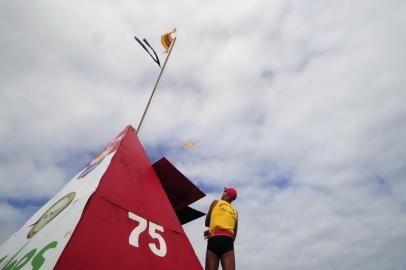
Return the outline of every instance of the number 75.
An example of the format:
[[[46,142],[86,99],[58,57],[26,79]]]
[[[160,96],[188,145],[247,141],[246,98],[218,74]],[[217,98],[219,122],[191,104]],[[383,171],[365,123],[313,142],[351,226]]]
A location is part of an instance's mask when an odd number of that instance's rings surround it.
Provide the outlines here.
[[[148,233],[153,239],[157,239],[159,242],[159,249],[155,243],[149,243],[149,247],[152,252],[156,255],[161,257],[165,256],[167,252],[167,248],[165,240],[159,232],[164,232],[164,228],[161,226],[150,221],[149,222]],[[128,214],[129,218],[140,223],[131,231],[129,238],[129,244],[135,247],[139,248],[139,238],[140,234],[146,230],[148,224],[147,220],[133,213],[129,212]]]

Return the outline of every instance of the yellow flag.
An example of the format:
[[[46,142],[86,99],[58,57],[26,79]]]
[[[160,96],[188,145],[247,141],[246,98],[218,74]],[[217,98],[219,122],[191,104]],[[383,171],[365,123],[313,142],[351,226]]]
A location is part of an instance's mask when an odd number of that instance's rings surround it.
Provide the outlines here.
[[[161,42],[163,46],[165,49],[165,53],[167,53],[174,39],[172,34],[176,32],[176,28],[175,27],[171,32],[165,33],[161,38]]]

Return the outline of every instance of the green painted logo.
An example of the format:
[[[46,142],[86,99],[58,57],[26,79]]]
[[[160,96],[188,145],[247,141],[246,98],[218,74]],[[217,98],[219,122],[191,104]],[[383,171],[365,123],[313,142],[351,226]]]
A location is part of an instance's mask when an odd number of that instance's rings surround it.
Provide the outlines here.
[[[0,264],[1,270],[18,270],[24,267],[27,263],[31,262],[32,270],[38,270],[42,267],[46,260],[44,256],[45,252],[56,247],[57,245],[57,241],[53,241],[47,245],[37,252],[36,248],[28,252],[22,257],[18,260],[17,256],[26,245],[24,245],[10,260],[6,260],[8,256],[4,256],[3,258],[0,258]],[[3,262],[7,262],[4,266]]]

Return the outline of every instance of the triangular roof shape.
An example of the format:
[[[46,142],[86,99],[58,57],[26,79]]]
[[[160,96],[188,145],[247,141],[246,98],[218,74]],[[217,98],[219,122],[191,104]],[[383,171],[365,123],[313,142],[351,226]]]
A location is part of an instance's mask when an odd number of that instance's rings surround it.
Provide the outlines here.
[[[43,207],[16,233],[0,248],[0,269],[33,269],[78,269],[183,269],[188,270],[203,269],[181,225],[186,220],[200,216],[188,206],[192,201],[200,198],[205,195],[186,178],[169,176],[161,172],[157,174],[132,127],[128,126],[105,148],[90,162],[48,203]],[[179,179],[181,193],[169,194],[167,190],[174,190],[169,179],[175,179],[174,186]],[[164,162],[171,173],[180,173],[168,162]],[[175,211],[173,204],[173,197],[178,198],[179,208]],[[196,194],[189,198],[181,198],[186,194]]]

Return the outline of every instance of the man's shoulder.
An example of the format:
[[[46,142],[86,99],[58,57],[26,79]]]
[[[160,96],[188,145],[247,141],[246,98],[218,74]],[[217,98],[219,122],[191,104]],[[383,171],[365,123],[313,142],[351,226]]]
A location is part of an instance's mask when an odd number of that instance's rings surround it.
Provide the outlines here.
[[[214,208],[217,204],[219,200],[213,200],[213,202],[211,204],[210,208]]]

